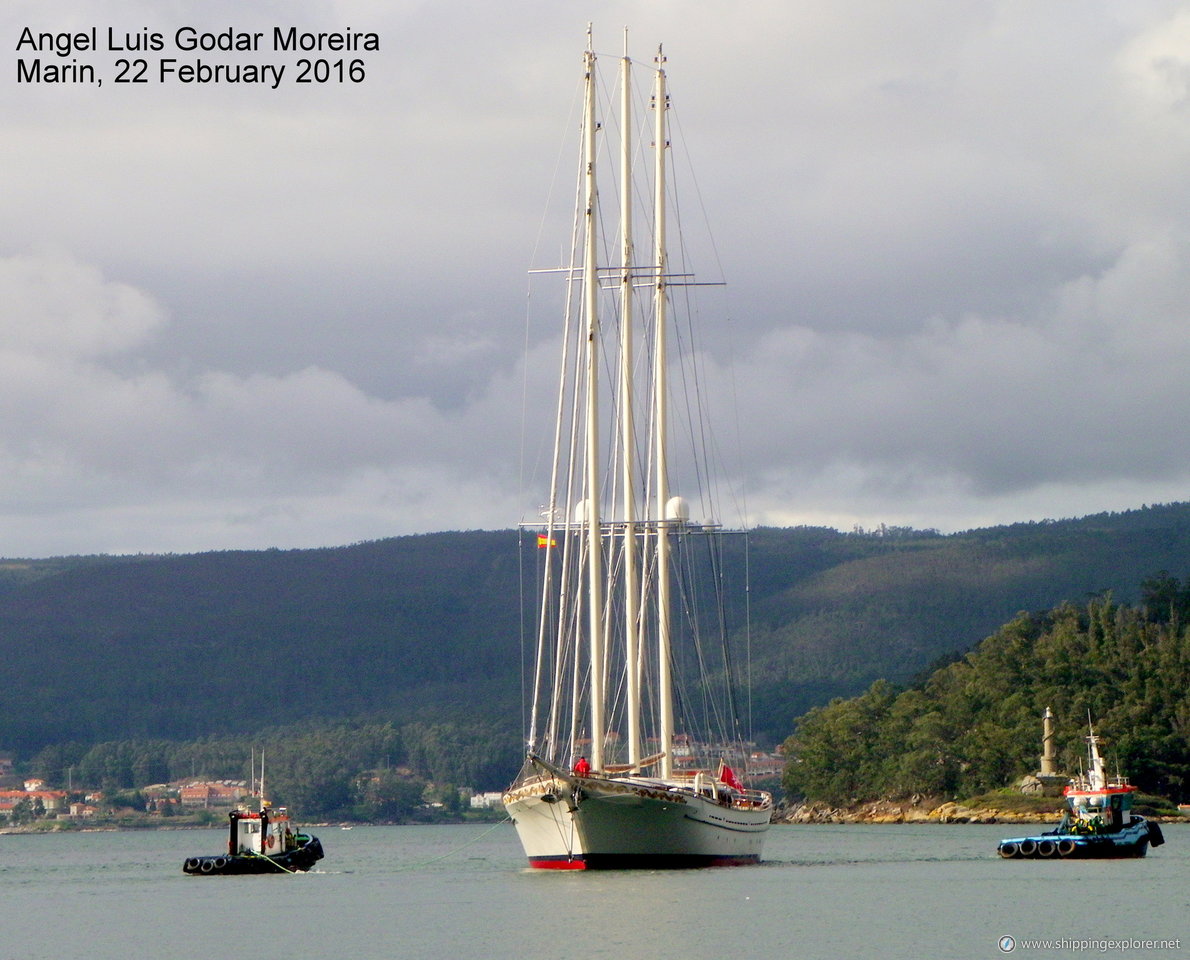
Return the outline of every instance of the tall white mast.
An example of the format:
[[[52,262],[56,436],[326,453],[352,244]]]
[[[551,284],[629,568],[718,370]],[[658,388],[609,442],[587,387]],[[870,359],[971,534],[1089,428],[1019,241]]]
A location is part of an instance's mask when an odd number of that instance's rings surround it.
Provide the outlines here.
[[[632,178],[631,111],[631,63],[628,53],[626,28],[621,83],[621,288],[621,450],[624,524],[624,595],[628,760],[633,769],[637,769],[641,757],[638,622],[639,607],[636,550],[636,531],[635,481],[633,442],[635,434],[633,400],[633,322],[632,299],[633,289]]]
[[[655,293],[654,374],[657,553],[659,732],[659,749],[662,753],[660,775],[665,778],[672,776],[673,728],[672,679],[670,665],[670,608],[669,527],[667,514],[669,495],[667,453],[667,377],[666,336],[667,314],[667,262],[665,224],[666,204],[665,200],[667,135],[666,112],[668,107],[663,54],[660,45],[656,56],[657,70],[653,107],[655,112],[655,234],[654,265],[657,272]]]
[[[603,665],[603,587],[598,404],[598,371],[599,353],[598,330],[597,221],[595,80],[595,58],[590,30],[588,26],[588,48],[585,54],[586,71],[584,133],[585,182],[585,222],[583,292],[587,339],[586,470],[586,516],[588,564],[588,596],[591,744],[590,764],[598,771],[603,768],[603,743],[605,731]]]

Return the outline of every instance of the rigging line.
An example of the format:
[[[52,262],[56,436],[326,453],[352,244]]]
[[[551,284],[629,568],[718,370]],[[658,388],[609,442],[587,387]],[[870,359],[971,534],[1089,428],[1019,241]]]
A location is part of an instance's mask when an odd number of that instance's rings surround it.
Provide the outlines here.
[[[752,676],[751,588],[750,571],[751,558],[750,553],[750,535],[745,527],[744,540],[744,582],[745,626],[746,682],[745,689],[746,693],[747,721],[746,730],[748,742],[752,742],[754,738]]]
[[[671,124],[680,134],[670,139],[678,141],[682,147],[682,152],[686,160],[686,169],[698,203],[698,208],[702,214],[706,234],[717,270],[718,274],[721,278],[724,274],[722,262],[715,239],[714,233],[710,228],[710,220],[693,159],[689,150],[689,142],[685,135],[680,133],[682,128],[680,112],[675,108],[671,106]]]
[[[530,256],[530,263],[536,263],[550,210],[559,179],[564,155],[571,140],[570,128],[577,111],[577,105],[581,102],[582,82],[576,84],[568,113],[569,121],[563,126],[564,132],[560,139],[555,162]],[[532,276],[527,282],[524,330],[522,388],[519,488],[522,495],[522,502],[528,502],[524,497],[527,482],[525,477],[528,397],[529,374],[532,366],[529,362],[531,337]],[[539,453],[536,463],[541,462]],[[533,471],[534,476],[537,469],[535,464]]]
[[[544,235],[547,217],[545,211],[551,207],[553,194],[558,185],[559,172],[562,168],[562,160],[566,149],[572,148],[571,135],[572,126],[578,111],[578,106],[582,101],[583,86],[582,81],[577,81],[570,103],[570,108],[566,116],[566,122],[563,126],[563,133],[558,144],[558,152],[553,163],[553,171],[550,177],[550,185],[546,192],[546,200],[537,229],[537,237],[533,239],[533,256],[530,262],[536,262],[537,254],[541,248],[541,239]]]
[[[512,818],[507,816],[494,824],[482,833],[447,852],[438,856],[412,864],[396,866],[398,871],[418,869],[434,864],[456,854],[472,844],[485,837],[499,827],[507,823],[512,822]]]
[[[731,414],[730,432],[733,450],[734,470],[729,470],[724,447],[710,417],[710,379],[706,371],[710,358],[709,351],[695,349],[691,351],[695,380],[701,387],[694,392],[698,405],[699,434],[704,461],[709,472],[713,463],[716,471],[715,476],[722,479],[708,492],[712,505],[712,515],[724,521],[724,505],[718,501],[725,495],[733,508],[733,527],[738,523],[739,529],[746,530],[750,525],[746,486],[738,479],[742,474],[742,455],[743,443],[734,346],[734,337],[728,335],[727,340],[728,357],[724,367],[728,379]],[[734,322],[728,317],[725,323],[729,331],[734,331]],[[690,319],[697,310],[691,309],[687,315]],[[688,320],[693,333],[693,321]],[[727,478],[738,478],[733,482]]]
[[[731,731],[738,738],[740,723],[739,708],[737,696],[737,684],[731,654],[727,622],[726,578],[726,565],[723,555],[723,541],[717,534],[714,544],[708,538],[708,549],[712,556],[711,564],[715,574],[714,582],[717,600],[716,609],[719,618],[718,629],[724,666],[724,681],[728,706],[728,719]]]
[[[651,634],[650,628],[653,624],[653,611],[650,599],[654,594],[653,585],[656,579],[656,551],[649,544],[650,536],[646,524],[642,529],[642,543],[638,609],[639,613],[638,630],[641,639],[636,666],[640,680],[643,727],[653,731],[658,729],[657,703],[658,699],[656,669],[654,658],[648,654],[652,647],[648,641]]]
[[[714,593],[714,604],[711,609],[716,616],[715,628],[718,638],[723,665],[723,672],[721,684],[726,707],[725,715],[716,712],[726,742],[742,743],[739,701],[739,679],[734,661],[732,637],[729,627],[728,586],[727,534],[720,531],[712,531],[706,535],[707,563],[712,576],[711,586]]]
[[[714,513],[714,496],[707,471],[710,461],[706,448],[705,404],[701,398],[700,384],[704,381],[699,371],[697,350],[699,345],[693,321],[696,312],[690,288],[683,285],[684,308],[680,313],[682,319],[680,323],[675,318],[672,329],[679,348],[677,354],[680,359],[678,371],[683,387],[686,441],[692,454],[691,464],[695,472],[695,489],[700,492],[700,499],[704,510]],[[681,206],[674,194],[678,188],[676,182],[671,193],[678,243],[680,270],[685,273],[693,273],[682,223]]]
[[[715,567],[711,536],[699,536],[696,541],[690,534],[684,537],[688,542],[685,549],[685,562],[687,566],[687,576],[691,589],[691,611],[688,618],[695,624],[695,640],[700,672],[702,680],[705,719],[704,724],[708,731],[725,739],[729,726],[720,709],[716,698],[711,696],[712,675],[707,663],[702,619],[706,604],[695,591],[699,589],[697,579],[698,560],[695,556],[695,543],[705,543],[707,548],[707,568],[712,581],[712,591],[716,605],[710,608],[721,616],[721,599],[715,587]]]
[[[584,701],[582,693],[590,690],[591,676],[589,662],[585,664],[582,659],[585,645],[582,641],[582,625],[584,621],[584,604],[590,602],[578,585],[574,590],[573,621],[569,634],[573,639],[573,662],[571,667],[570,726],[565,752],[560,761],[569,766],[575,762],[577,741],[584,729],[583,724],[589,721],[588,702]],[[576,576],[581,580],[590,563],[590,550],[587,524],[581,524],[577,533],[578,560],[576,566]]]
[[[611,721],[622,705],[621,696],[625,691],[627,680],[627,671],[618,669],[621,661],[616,658],[624,646],[624,636],[620,613],[619,590],[608,589],[605,598],[605,630],[608,641],[604,650],[606,669],[605,687],[609,721],[607,725],[610,730],[614,725]],[[610,530],[605,536],[606,541],[605,555],[607,575],[606,580],[609,585],[619,585],[623,580],[622,572],[625,566],[626,549],[619,536]],[[614,690],[607,681],[613,671],[617,674]]]
[[[724,270],[695,168],[689,149],[689,141],[681,133],[681,118],[677,108],[671,105],[673,124],[677,132],[671,141],[681,143],[685,161],[684,170],[692,185],[715,266],[715,271],[719,277],[724,277]],[[687,300],[686,324],[689,329],[689,343],[691,354],[700,371],[697,375],[697,383],[708,384],[705,372],[706,359],[698,360],[700,346],[693,321],[694,315],[699,312],[693,305],[688,287],[684,292]],[[679,223],[678,234],[679,246],[684,266],[690,262],[690,252],[686,242],[687,233],[682,228],[682,206],[678,193],[687,180],[675,176],[673,188],[674,214]],[[725,466],[725,459],[715,434],[709,431],[701,433],[706,465],[716,462]],[[737,453],[740,448],[739,411],[734,365],[729,363],[729,375],[731,379],[733,408],[736,420]],[[747,506],[729,483],[729,493],[737,505],[736,512],[745,528],[749,522]],[[710,509],[718,516],[723,506],[715,501],[720,491],[718,486],[713,490],[708,489]],[[705,424],[706,410],[700,408],[698,421]],[[729,476],[725,468],[722,475]]]
[[[520,679],[522,734],[522,739],[528,743],[529,717],[529,707],[527,690],[526,653],[525,583],[524,556],[524,527],[518,531],[517,549],[518,569],[518,615],[520,658]]]
[[[533,366],[530,362],[530,342],[532,283],[531,276],[526,295],[525,312],[525,341],[521,351],[526,360],[522,366],[521,391],[520,486],[522,503],[527,502],[526,492],[526,453],[525,440],[527,436],[528,410],[528,379]],[[537,653],[534,658],[532,703],[526,726],[528,746],[535,748],[538,737],[537,720],[541,674],[544,664],[544,635],[539,632],[544,623],[544,619],[538,619]],[[574,260],[575,240],[578,228],[578,211],[577,206],[571,213],[571,242],[570,277],[574,276],[575,265]],[[521,589],[521,660],[524,667],[525,622],[524,589]],[[564,369],[559,372],[558,395],[559,411],[564,391],[565,376]],[[521,676],[522,717],[524,717],[525,673],[522,669]],[[550,188],[551,196],[563,150],[559,147],[559,154]],[[537,457],[534,461],[533,476],[537,476],[541,453],[540,445]],[[552,507],[550,519],[546,526],[546,537],[552,537]],[[550,497],[557,486],[555,478],[551,477],[550,486]],[[564,324],[563,357],[565,357],[565,332],[569,330],[569,324]],[[540,226],[539,235],[534,248],[534,259],[540,243]],[[544,227],[545,213],[540,225]],[[565,301],[568,310],[570,301]],[[570,112],[574,114],[574,104]],[[557,449],[557,437],[554,444]],[[553,463],[557,463],[556,455]]]
[[[549,486],[546,522],[547,545],[552,539],[556,510],[558,454],[561,442],[560,431],[566,391],[566,356],[570,327],[568,314],[571,308],[571,300],[568,295],[566,302],[566,318],[563,325],[562,358],[559,365],[556,407],[556,424],[553,447],[553,456]],[[535,665],[533,701],[529,740],[530,747],[536,747],[538,710],[541,679],[547,653],[547,603],[551,592],[548,579],[553,573],[553,565],[547,564],[539,603],[537,645]],[[573,276],[573,244],[570,269]],[[547,547],[547,560],[552,548]],[[576,209],[575,214],[576,225],[578,213]]]
[[[582,500],[586,477],[580,461],[581,435],[578,425],[583,420],[583,398],[585,394],[584,319],[582,306],[571,301],[573,312],[567,323],[574,326],[574,337],[571,379],[569,443],[567,450],[564,527],[567,532],[564,560],[565,573],[558,582],[566,597],[559,597],[557,619],[559,690],[568,670],[571,688],[569,699],[571,713],[568,733],[564,744],[560,736],[554,741],[555,750],[572,752],[577,733],[582,705],[579,688],[582,645],[583,592],[580,582],[586,569],[586,526],[580,527],[577,536],[571,533],[576,507]],[[554,701],[559,724],[565,719],[565,700],[559,696]],[[560,752],[553,758],[558,762],[566,762],[566,756]],[[573,295],[580,296],[582,292],[575,286]],[[561,653],[564,645],[566,654],[565,661]]]
[[[735,506],[736,513],[740,518],[742,529],[747,530],[751,527],[750,511],[747,486],[743,479],[743,436],[736,369],[735,346],[734,337],[729,334],[734,328],[734,322],[729,316],[726,323],[729,333],[727,340],[728,357],[726,364],[733,416],[734,454],[737,482],[727,484],[727,492]],[[726,458],[720,449],[719,458],[727,475]]]
[[[673,332],[680,345],[685,347],[679,350],[680,361],[676,367],[682,386],[681,398],[684,409],[684,418],[678,422],[683,429],[683,441],[690,452],[690,466],[693,471],[693,484],[704,512],[704,519],[713,518],[717,512],[715,492],[712,488],[706,440],[709,429],[705,421],[705,407],[700,398],[700,378],[696,369],[697,359],[693,345],[688,337],[683,338],[683,333],[689,325],[689,313],[687,310],[684,325],[673,324]]]
[[[573,849],[572,832],[566,828],[567,824],[567,817],[561,814],[557,808],[559,805],[555,804],[549,811],[549,817],[553,825],[555,834],[561,842],[561,846],[570,854]]]
[[[699,348],[699,344],[695,343],[693,317],[697,310],[689,309],[687,315],[691,330],[692,352],[691,364],[697,388],[694,395],[698,425],[697,437],[703,463],[708,474],[707,489],[707,501],[713,517],[723,521],[723,506],[720,500],[721,482],[711,483],[711,477],[719,478],[728,476],[718,441],[718,435],[710,416],[711,403],[709,395],[711,390],[710,379],[706,371],[707,351]]]
[[[689,594],[690,582],[690,568],[688,562],[683,566],[683,560],[688,561],[689,555],[688,537],[683,531],[675,534],[677,548],[671,555],[671,561],[677,574],[678,595],[676,599],[683,614],[677,621],[677,625],[684,628],[689,642],[682,644],[675,643],[671,645],[669,655],[672,676],[680,677],[689,671],[678,670],[677,656],[680,650],[692,648],[699,667],[700,680],[706,676],[699,634],[692,613]],[[675,683],[675,706],[688,735],[700,734],[705,738],[711,728],[708,723],[709,713],[706,702],[706,682],[699,682],[699,691],[702,695],[701,721],[694,708],[694,699],[682,683]]]
[[[604,714],[604,731],[597,731],[606,749],[606,730],[610,728],[612,696],[608,693],[613,649],[612,620],[615,610],[615,592],[613,588],[616,559],[614,552],[615,538],[608,538],[609,542],[601,552],[603,563],[602,577],[605,584],[601,614],[603,636],[602,657],[598,668],[600,672],[600,688],[603,692]],[[600,534],[601,542],[606,538],[602,530]]]
[[[705,371],[705,353],[702,348],[694,318],[700,313],[690,288],[684,285],[682,293],[685,308],[681,311],[682,323],[675,322],[673,326],[675,337],[682,346],[679,373],[682,379],[686,412],[686,436],[691,452],[703,508],[707,516],[719,517],[718,487],[711,482],[711,464],[721,462],[720,458],[712,456],[712,451],[717,449],[714,434],[708,423],[708,399],[704,395],[709,389],[709,380]],[[675,215],[679,222],[678,234],[683,270],[692,270],[681,224],[680,208],[675,207]]]
[[[571,572],[576,562],[575,555],[578,548],[574,537],[563,531],[560,569],[556,575],[557,593],[543,579],[542,598],[542,636],[548,635],[551,642],[545,649],[553,664],[546,753],[552,759],[556,761],[562,748],[559,730],[565,718],[565,699],[562,692],[570,670],[570,642],[576,633],[569,618],[576,605],[571,600]],[[555,539],[556,529],[551,522],[549,537]],[[556,581],[551,567],[550,585]],[[547,546],[547,553],[552,553],[555,548]],[[571,507],[568,499],[566,509]]]
[[[751,686],[750,541],[746,534],[750,521],[746,492],[729,483],[727,492],[734,504],[745,534],[745,626],[747,737],[751,740],[753,725],[752,713],[753,705]],[[699,435],[702,439],[703,461],[708,467],[712,462],[719,463],[725,477],[731,475],[725,468],[726,459],[714,433],[708,429],[705,419],[707,409],[701,404],[698,408]],[[709,230],[709,219],[697,176],[690,158],[688,141],[682,135],[674,138],[682,143],[690,176],[719,274],[724,274],[713,231]],[[722,628],[725,675],[732,722],[738,733],[740,720],[738,700],[733,676],[726,624]],[[736,457],[742,448],[742,438],[738,386],[734,361],[727,363],[731,396]],[[691,353],[698,368],[694,371],[698,382],[705,385],[708,381],[705,369],[707,361],[705,354],[698,353],[692,317],[696,311],[690,299],[690,291],[686,290],[687,304],[686,319],[689,326]],[[679,231],[679,248],[686,256],[685,233]],[[723,491],[718,486],[708,494],[713,498]],[[674,116],[674,126],[680,130],[680,117]],[[729,333],[736,328],[728,317]],[[734,337],[728,337],[729,348],[734,347]],[[723,505],[715,504],[711,509],[718,511]]]
[[[567,148],[573,146],[571,138],[574,120],[578,113],[578,107],[582,99],[583,85],[580,79],[576,84],[567,117],[567,121],[564,125],[553,170],[547,191],[547,195],[534,244],[530,262],[536,262],[536,256],[540,250],[542,240],[548,218],[546,212],[552,204],[552,200],[558,182],[564,154]]]
[[[563,594],[553,612],[554,643],[554,682],[552,690],[548,757],[555,762],[563,762],[563,749],[569,750],[569,741],[573,739],[573,728],[568,735],[568,742],[564,744],[558,731],[566,717],[568,702],[572,711],[579,709],[573,704],[577,697],[572,681],[569,697],[564,696],[565,682],[576,674],[579,650],[578,627],[582,614],[581,604],[570,598],[579,594],[573,588],[573,577],[581,574],[581,564],[571,556],[582,549],[573,536],[567,535],[563,559],[563,574],[558,578]]]
[[[567,529],[573,509],[576,431],[576,419],[579,413],[577,397],[582,394],[578,371],[581,367],[580,335],[571,345],[572,330],[581,320],[581,311],[575,304],[575,276],[582,271],[576,262],[583,212],[583,195],[581,178],[576,187],[573,213],[570,261],[567,271],[566,296],[563,323],[562,354],[559,365],[553,456],[546,521],[547,544],[554,540],[558,516],[558,502],[561,495],[564,510],[563,529]],[[555,751],[559,749],[558,729],[562,720],[558,693],[564,680],[565,666],[562,645],[569,601],[569,573],[572,562],[572,537],[564,538],[561,569],[558,574],[559,594],[556,607],[551,610],[553,599],[552,581],[543,580],[540,601],[538,647],[539,660],[552,652],[554,669],[553,686],[546,741]],[[560,487],[559,466],[562,452],[564,414],[569,404],[571,421],[566,462],[565,488]],[[552,564],[547,572],[551,579],[554,574]],[[537,698],[535,693],[534,715],[537,711]],[[547,556],[554,549],[547,545]],[[568,362],[574,365],[568,374]],[[568,396],[568,385],[573,392]],[[553,640],[553,649],[547,644]]]

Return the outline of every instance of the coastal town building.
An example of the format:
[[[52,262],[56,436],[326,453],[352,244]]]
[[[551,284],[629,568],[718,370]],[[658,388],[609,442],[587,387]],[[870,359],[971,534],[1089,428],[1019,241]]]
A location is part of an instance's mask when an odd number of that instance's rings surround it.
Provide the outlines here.
[[[489,809],[502,807],[502,792],[486,792],[473,794],[470,799],[470,805],[472,809]]]
[[[47,790],[5,790],[0,792],[0,815],[9,819],[18,805],[25,801],[35,804],[40,803],[42,811],[47,814],[56,814],[66,807],[67,794],[63,791]]]
[[[234,806],[249,792],[244,781],[224,781],[204,781],[187,783],[179,789],[179,798],[183,806],[204,808]]]

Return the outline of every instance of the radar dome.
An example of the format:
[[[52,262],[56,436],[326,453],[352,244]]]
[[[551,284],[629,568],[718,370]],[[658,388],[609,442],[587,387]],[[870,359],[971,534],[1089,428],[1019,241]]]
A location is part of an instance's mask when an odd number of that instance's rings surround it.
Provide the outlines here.
[[[683,497],[675,496],[669,499],[666,505],[666,520],[675,520],[684,522],[688,522],[690,517],[689,505]]]

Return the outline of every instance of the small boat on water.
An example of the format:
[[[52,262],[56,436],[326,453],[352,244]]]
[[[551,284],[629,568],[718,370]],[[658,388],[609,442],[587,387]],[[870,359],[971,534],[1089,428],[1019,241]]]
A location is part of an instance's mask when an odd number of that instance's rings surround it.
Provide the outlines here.
[[[194,875],[233,875],[304,872],[325,856],[319,838],[294,829],[284,807],[271,810],[267,801],[263,801],[258,812],[236,809],[229,814],[228,852],[224,854],[188,858],[183,865],[184,873]]]
[[[1064,791],[1067,808],[1058,827],[1041,835],[1003,839],[998,846],[998,854],[1005,859],[1031,858],[1107,859],[1144,857],[1150,845],[1159,846],[1165,841],[1159,825],[1131,812],[1135,787],[1119,776],[1109,779],[1105,773],[1103,760],[1098,748],[1100,740],[1092,726],[1088,737],[1089,771],[1071,781]]]
[[[272,808],[264,793],[264,762],[262,753],[259,782],[256,778],[256,763],[253,757],[252,795],[260,801],[256,812],[243,807],[229,812],[229,830],[227,852],[223,854],[190,857],[183,862],[183,872],[190,875],[241,875],[306,872],[325,854],[318,838],[295,828],[285,807]]]

